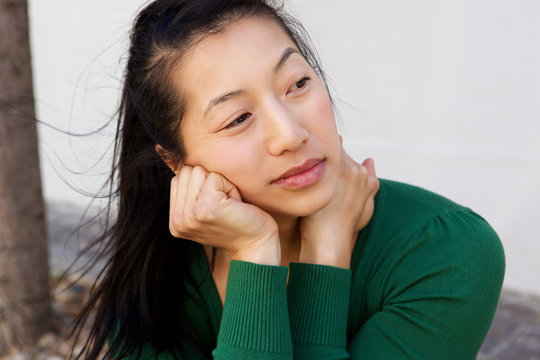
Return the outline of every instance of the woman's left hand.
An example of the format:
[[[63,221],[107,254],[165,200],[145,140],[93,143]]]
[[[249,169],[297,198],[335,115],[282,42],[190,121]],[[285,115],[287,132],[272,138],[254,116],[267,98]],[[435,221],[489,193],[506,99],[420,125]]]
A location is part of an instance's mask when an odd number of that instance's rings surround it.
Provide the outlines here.
[[[370,157],[361,164],[356,163],[342,148],[341,159],[341,170],[336,190],[330,202],[322,209],[311,215],[304,217],[300,220],[301,246],[299,262],[329,265],[346,268],[350,268],[350,260],[358,232],[367,225],[373,214],[374,208],[374,198],[379,188],[379,181],[375,174],[374,162]]]

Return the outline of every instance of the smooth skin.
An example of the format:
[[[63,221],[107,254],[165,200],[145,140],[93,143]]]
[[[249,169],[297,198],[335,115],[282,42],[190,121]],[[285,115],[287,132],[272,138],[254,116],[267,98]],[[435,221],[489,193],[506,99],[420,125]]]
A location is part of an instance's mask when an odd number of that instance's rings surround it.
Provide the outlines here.
[[[173,75],[187,107],[180,128],[186,154],[183,164],[166,163],[176,173],[171,182],[170,229],[173,236],[203,243],[208,257],[213,247],[217,249],[213,275],[220,297],[224,301],[229,263],[232,259],[270,265],[286,265],[293,261],[349,268],[357,233],[367,224],[373,213],[373,200],[379,188],[372,158],[358,164],[346,154],[336,128],[332,106],[325,86],[278,24],[266,18],[250,17],[231,22],[221,33],[205,36],[185,54]],[[288,186],[275,182],[284,172],[314,159],[322,161],[324,170],[316,181],[305,186]],[[166,151],[158,144],[155,148],[162,157]]]

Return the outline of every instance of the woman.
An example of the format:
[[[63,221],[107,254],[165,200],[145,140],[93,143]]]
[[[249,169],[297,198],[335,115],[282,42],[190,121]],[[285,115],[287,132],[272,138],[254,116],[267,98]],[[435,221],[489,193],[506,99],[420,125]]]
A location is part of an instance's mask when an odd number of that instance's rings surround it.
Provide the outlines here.
[[[394,182],[377,179],[371,158],[359,165],[344,152],[335,125],[332,105],[320,66],[301,35],[301,28],[279,9],[262,0],[156,0],[140,12],[132,32],[117,138],[119,158],[111,179],[118,175],[119,210],[116,223],[102,239],[110,259],[81,319],[82,323],[92,307],[97,309],[91,336],[82,355],[95,359],[106,341],[109,345],[108,357],[152,358],[281,359],[474,359],[494,315],[504,273],[504,257],[498,237],[484,220],[470,210],[425,190]]]

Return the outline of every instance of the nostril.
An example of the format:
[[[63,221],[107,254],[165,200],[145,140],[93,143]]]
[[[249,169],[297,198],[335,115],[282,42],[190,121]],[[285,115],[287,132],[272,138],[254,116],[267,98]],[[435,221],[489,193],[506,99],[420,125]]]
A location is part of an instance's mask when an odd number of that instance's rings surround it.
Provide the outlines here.
[[[309,137],[309,134],[306,129],[302,128],[298,128],[294,129],[290,129],[286,132],[280,132],[271,137],[269,141],[269,147],[271,154],[278,155],[286,151],[295,151],[299,149],[302,145],[306,143]]]

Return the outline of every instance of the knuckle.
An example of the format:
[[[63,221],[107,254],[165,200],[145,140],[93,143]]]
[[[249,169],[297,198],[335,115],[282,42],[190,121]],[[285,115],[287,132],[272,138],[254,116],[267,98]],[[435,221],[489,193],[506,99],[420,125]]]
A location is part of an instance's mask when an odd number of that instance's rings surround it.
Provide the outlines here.
[[[199,222],[196,218],[195,214],[189,214],[191,215],[184,216],[182,223],[183,223],[183,228],[186,230],[192,231],[197,229],[199,224]]]
[[[207,181],[208,181],[215,186],[218,186],[219,188],[219,184],[222,184],[223,180],[222,176],[214,172],[210,173],[209,173],[207,177]]]
[[[212,172],[208,174],[208,179],[211,180],[215,180],[218,176],[219,175],[214,172]]]
[[[206,176],[206,171],[202,166],[198,165],[197,164],[194,168],[193,166],[192,175],[192,176],[196,175],[197,176]]]
[[[197,221],[198,222],[203,223],[207,223],[211,222],[215,219],[215,215],[211,208],[204,202],[199,202],[195,205],[194,210],[194,216]]]
[[[179,171],[179,175],[182,174],[185,176],[185,175],[189,175],[188,176],[192,173],[193,168],[192,167],[188,165],[185,165],[181,167]]]
[[[172,223],[169,223],[169,231],[171,234],[173,236],[179,238],[177,237],[181,237],[180,233],[178,232]]]
[[[182,212],[178,211],[173,214],[172,221],[172,226],[179,235],[184,236],[194,231],[198,231],[200,227],[200,223],[199,222],[194,215],[193,211],[186,211]]]
[[[355,167],[357,168],[357,172],[359,176],[363,178],[368,176],[368,169],[364,166],[361,166],[363,165]]]
[[[368,184],[375,190],[378,190],[380,186],[380,182],[378,178],[373,176],[369,176],[368,180]]]
[[[174,212],[170,222],[170,228],[173,228],[176,233],[177,231],[182,229],[182,216],[178,212]]]
[[[182,216],[182,212],[178,207],[175,207],[171,208],[171,220],[174,224],[178,223]]]
[[[350,166],[348,170],[348,172],[346,176],[350,184],[355,184],[364,183],[367,177],[368,173],[367,169],[363,166],[359,165],[354,165],[356,166]]]

